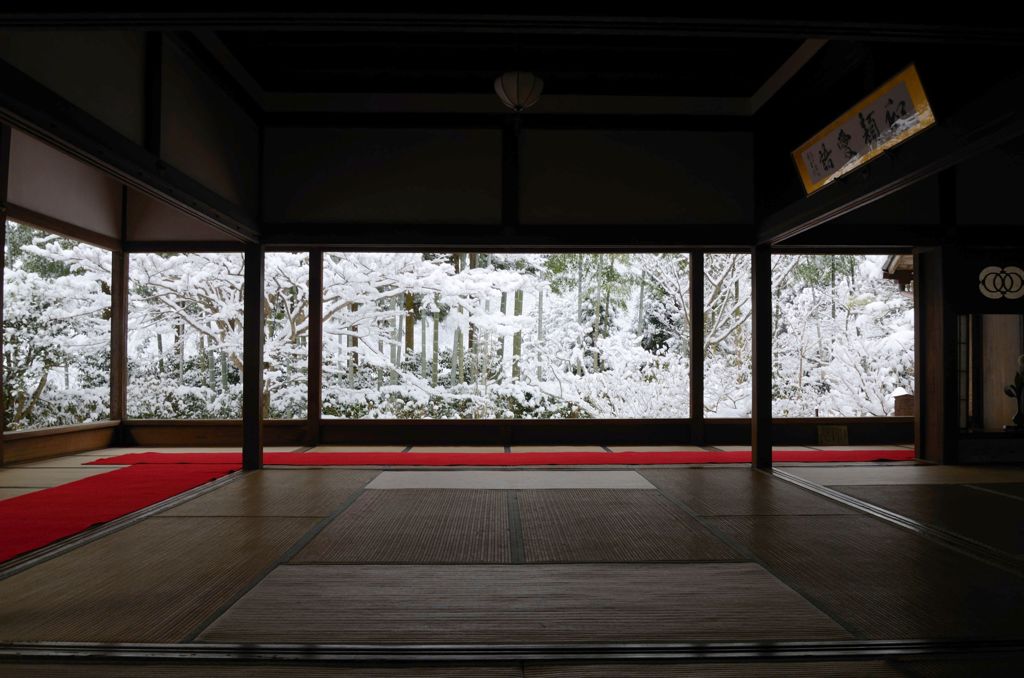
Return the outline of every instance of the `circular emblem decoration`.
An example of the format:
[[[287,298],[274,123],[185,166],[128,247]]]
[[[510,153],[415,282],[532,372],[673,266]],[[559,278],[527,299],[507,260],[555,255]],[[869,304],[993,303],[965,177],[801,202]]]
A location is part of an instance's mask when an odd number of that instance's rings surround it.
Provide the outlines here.
[[[979,274],[979,290],[981,294],[990,299],[1008,299],[1013,300],[1024,297],[1024,270],[1014,266],[1004,267],[990,266],[981,270]]]

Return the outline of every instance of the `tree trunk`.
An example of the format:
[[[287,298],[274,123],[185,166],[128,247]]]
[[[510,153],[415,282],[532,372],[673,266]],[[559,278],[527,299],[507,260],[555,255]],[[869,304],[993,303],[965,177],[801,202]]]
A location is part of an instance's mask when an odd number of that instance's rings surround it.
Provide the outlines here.
[[[578,265],[577,270],[577,322],[582,324],[583,320],[582,302],[583,300],[583,277],[584,255],[581,253],[577,255],[577,261]]]
[[[520,365],[522,344],[522,332],[517,330],[514,335],[513,342],[512,376],[514,381],[519,379],[521,375]],[[514,292],[514,309],[513,311],[514,317],[521,317],[523,308],[523,292],[521,289]]]
[[[349,387],[355,388],[356,374],[358,366],[358,323],[349,327],[350,333],[347,339],[348,349],[348,363]],[[359,310],[359,304],[355,303],[351,303],[350,308],[353,315]]]
[[[227,393],[228,389],[228,369],[226,352],[223,350],[219,350],[218,355],[220,371],[221,389],[222,393]]]
[[[431,385],[436,388],[438,384],[439,354],[439,315],[436,310],[433,314],[432,368],[431,379]]]
[[[414,296],[410,293],[405,293],[405,341],[406,355],[410,357],[414,355],[415,351],[415,326],[416,322]]]
[[[541,344],[544,338],[544,327],[543,322],[544,316],[543,312],[544,292],[542,287],[538,292],[537,314],[538,318],[537,331],[537,380],[541,381],[543,377],[542,375],[541,356]]]
[[[642,273],[639,294],[639,305],[637,327],[637,335],[643,338],[645,330],[645,324],[644,309],[646,285],[646,277],[645,273]]]
[[[421,378],[426,379],[427,375],[427,356],[426,352],[427,338],[427,319],[425,313],[421,313],[421,322],[420,320],[421,335],[420,346],[421,344],[420,357],[420,370]]]
[[[497,358],[498,369],[496,379],[499,384],[504,380],[504,366],[505,344],[506,338],[504,334],[501,334],[498,339]],[[499,311],[504,321],[507,315],[507,292],[502,292],[501,295]]]

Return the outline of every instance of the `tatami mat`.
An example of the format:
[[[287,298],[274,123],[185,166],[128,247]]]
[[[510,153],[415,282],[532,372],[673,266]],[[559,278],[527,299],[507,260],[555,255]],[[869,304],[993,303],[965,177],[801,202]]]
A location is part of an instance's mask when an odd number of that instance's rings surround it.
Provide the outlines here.
[[[551,453],[570,452],[607,453],[608,451],[604,447],[596,445],[566,445],[564,446],[526,445],[520,446],[511,446],[509,450],[513,453]]]
[[[609,448],[614,452],[676,452],[680,451],[693,452],[706,452],[711,451],[710,448],[690,445],[671,445],[667,446],[659,445],[613,445]]]
[[[741,559],[740,555],[659,493],[645,490],[590,490],[546,490],[520,491],[516,492],[522,527],[523,550],[526,562],[640,562]]]
[[[408,446],[402,445],[370,445],[358,446],[328,445],[322,445],[314,447],[307,451],[316,453],[321,452],[334,452],[357,453],[361,452],[380,453],[399,453],[405,451]]]
[[[9,467],[22,469],[37,468],[78,468],[95,461],[100,457],[92,456],[84,454],[74,454],[37,461],[22,463]],[[118,468],[118,466],[108,466],[108,468]]]
[[[716,563],[708,564],[632,564],[480,566],[287,565],[278,568],[212,624],[199,638],[211,642],[358,643],[521,643],[678,642],[708,640],[756,640],[838,639],[850,637],[843,629],[757,565],[748,563]],[[295,601],[318,601],[315,605]]]
[[[1024,579],[945,548],[911,532],[866,516],[758,516],[707,519],[753,552],[777,576],[807,596],[833,617],[844,620],[866,638],[880,639],[1003,638],[1024,636]]]
[[[825,451],[852,451],[868,449],[873,450],[888,451],[892,451],[909,449],[913,449],[913,446],[903,445],[869,444],[863,444],[859,445],[815,445],[810,448]]]
[[[2,664],[4,678],[139,678],[143,676],[149,678],[408,678],[522,678],[520,666],[448,664],[341,666],[320,665],[286,660],[273,665],[233,661],[229,663],[176,662],[156,663],[152,661],[115,664],[108,663],[82,662],[76,664],[51,662],[39,663]]]
[[[365,492],[344,512],[335,519],[293,558],[292,562],[375,563],[504,563],[511,562],[507,502],[504,492],[480,490],[403,490],[371,491]]]
[[[751,445],[714,445],[713,447],[718,450],[728,452],[751,451]],[[790,445],[778,445],[774,447],[774,451],[785,450],[789,450],[812,451],[818,448],[808,447],[810,446]],[[861,446],[850,449],[865,449],[865,446]],[[872,447],[871,449],[876,449]]]
[[[37,491],[44,488],[33,488],[29,487],[21,488],[8,488],[0,487],[0,500],[7,499]]]
[[[313,470],[272,468],[250,473],[226,485],[167,511],[164,515],[177,516],[327,516],[379,473],[375,471],[320,469]]]
[[[807,467],[787,467],[786,471],[813,482],[824,485],[942,484],[949,483],[1024,483],[1024,469],[1015,467],[978,466],[901,465],[897,466],[873,465],[834,467],[823,466]]]
[[[452,489],[655,489],[652,485],[637,472],[620,470],[521,470],[465,471],[442,470],[438,471],[383,471],[368,485],[368,489],[383,490],[421,488]]]
[[[654,663],[618,662],[583,664],[525,664],[523,678],[791,678],[905,678],[906,674],[881,661],[870,661],[830,662],[746,662],[726,663],[698,662],[688,663],[660,662]]]
[[[413,446],[410,451],[412,453],[437,453],[441,454],[460,453],[504,453],[506,449],[502,446]]]
[[[76,455],[89,456],[95,458],[116,456],[124,454],[150,452],[173,453],[190,453],[194,454],[209,453],[241,453],[241,448],[237,446],[226,445],[224,446],[142,446],[109,448],[79,453]],[[299,446],[293,445],[289,446],[270,446],[264,447],[264,452],[292,452],[301,450],[306,448]]]
[[[52,487],[110,471],[115,467],[101,467],[53,468],[32,468],[14,467],[0,468],[0,487],[21,488],[29,488]]]
[[[191,630],[246,588],[316,522],[311,518],[172,518],[154,517],[0,581],[0,641],[152,642],[165,643],[182,641]]]
[[[653,483],[663,492],[687,505],[697,514],[710,516],[739,515],[851,514],[853,510],[786,482],[749,468],[684,468],[680,469],[650,469],[642,471],[642,475]]]
[[[958,534],[1009,553],[1024,554],[1024,501],[959,485],[919,485],[833,486],[836,490],[928,525]]]

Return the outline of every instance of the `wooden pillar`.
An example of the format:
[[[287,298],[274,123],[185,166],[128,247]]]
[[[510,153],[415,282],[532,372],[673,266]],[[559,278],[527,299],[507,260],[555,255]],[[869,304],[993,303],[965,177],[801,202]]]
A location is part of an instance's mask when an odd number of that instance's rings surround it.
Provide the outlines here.
[[[915,249],[914,258],[915,335],[915,448],[919,458],[938,463],[955,463],[958,426],[958,405],[956,351],[956,319],[946,295],[946,267],[953,250],[947,246]]]
[[[121,207],[121,226],[120,249],[112,252],[111,277],[111,318],[110,385],[110,419],[120,422],[115,434],[115,443],[126,444],[125,435],[125,420],[127,416],[127,389],[128,367],[127,344],[128,278],[129,259],[126,250],[128,225],[127,220],[127,188],[122,186]]]
[[[753,357],[752,374],[752,412],[751,416],[752,462],[754,468],[768,470],[772,465],[772,302],[771,251],[769,245],[757,245],[752,252],[752,353]]]
[[[122,422],[121,429],[127,416],[127,379],[128,373],[127,336],[128,255],[124,250],[112,252],[111,304],[110,402],[111,418]]]
[[[695,252],[690,255],[689,285],[690,319],[690,414],[691,444],[704,445],[706,439],[704,427],[704,363],[705,359],[704,344],[704,253]]]
[[[312,446],[318,445],[320,441],[320,429],[322,414],[322,309],[323,275],[323,253],[320,249],[309,252],[309,274],[308,297],[309,301],[308,318],[309,318],[307,344],[308,349],[307,364],[307,421],[306,444]]]
[[[243,468],[247,470],[260,469],[263,464],[263,367],[264,317],[263,307],[264,289],[264,252],[260,244],[247,244],[245,249],[244,274],[243,380],[242,424],[243,428]]]
[[[3,354],[3,303],[4,281],[3,271],[5,266],[5,259],[8,181],[9,172],[11,129],[6,125],[0,124],[0,358]],[[5,428],[4,424],[6,417],[6,405],[3,395],[3,361],[0,359],[0,466],[4,466],[4,453],[3,432]]]

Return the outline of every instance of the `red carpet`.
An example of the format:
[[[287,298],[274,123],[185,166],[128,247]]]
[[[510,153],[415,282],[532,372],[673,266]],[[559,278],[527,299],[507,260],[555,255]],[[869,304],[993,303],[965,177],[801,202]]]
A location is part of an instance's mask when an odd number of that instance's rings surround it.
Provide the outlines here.
[[[264,454],[264,465],[331,466],[529,466],[554,465],[646,465],[671,464],[750,463],[751,452],[680,451],[676,452],[627,452],[599,452],[503,453],[481,453],[467,452],[445,453],[309,452],[269,452]],[[914,460],[914,450],[885,450],[819,451],[779,449],[773,455],[775,462],[857,462]],[[241,453],[176,453],[147,452],[126,454],[97,460],[89,464],[241,464]]]
[[[241,464],[223,464],[173,467],[142,465],[115,470],[69,483],[0,501],[0,562],[41,547],[94,526],[143,508],[237,470]]]

